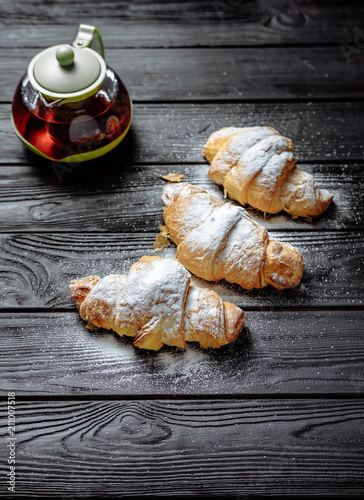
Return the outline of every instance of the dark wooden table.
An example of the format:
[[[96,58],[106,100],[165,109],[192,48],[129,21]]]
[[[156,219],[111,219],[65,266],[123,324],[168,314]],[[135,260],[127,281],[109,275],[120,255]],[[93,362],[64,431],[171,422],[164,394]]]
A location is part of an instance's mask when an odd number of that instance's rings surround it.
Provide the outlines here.
[[[1,390],[1,497],[88,497],[185,496],[250,498],[261,495],[359,496],[364,494],[364,313],[363,309],[364,77],[364,12],[362,2],[260,0],[170,1],[124,1],[4,0],[1,4],[0,202],[1,212],[0,256]],[[320,186],[334,192],[334,203],[324,215],[311,223],[281,215],[264,218],[252,209],[250,214],[268,229],[272,237],[293,243],[302,252],[306,266],[302,282],[296,289],[280,292],[271,288],[249,292],[223,282],[211,287],[246,311],[247,323],[237,341],[221,349],[204,351],[193,345],[183,352],[167,347],[156,353],[136,350],[129,340],[105,331],[95,333],[87,330],[68,297],[67,284],[71,278],[92,274],[124,273],[143,255],[154,255],[153,243],[162,219],[162,174],[181,172],[186,180],[222,197],[221,190],[207,178],[208,165],[201,155],[202,145],[213,130],[225,126],[271,125],[294,141],[299,166],[314,174]],[[125,141],[111,153],[94,162],[60,168],[29,153],[17,139],[10,125],[10,104],[15,87],[32,57],[44,47],[74,40],[79,22],[97,25],[104,37],[106,62],[122,77],[134,102],[133,126]],[[15,393],[16,436],[16,494],[7,491],[6,476],[9,472],[8,393]],[[159,254],[174,257],[174,245]]]

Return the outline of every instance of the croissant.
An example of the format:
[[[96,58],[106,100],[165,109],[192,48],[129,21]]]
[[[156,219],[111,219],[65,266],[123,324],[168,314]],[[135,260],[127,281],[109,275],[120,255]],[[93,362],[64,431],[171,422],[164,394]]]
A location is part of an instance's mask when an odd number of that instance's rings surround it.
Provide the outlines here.
[[[169,184],[164,187],[162,198],[166,206],[162,215],[171,239],[177,246],[177,259],[193,274],[210,281],[218,281],[222,279],[235,283],[246,289],[261,288],[269,284],[278,289],[291,288],[299,283],[303,273],[304,266],[303,259],[299,251],[289,244],[269,239],[267,230],[252,220],[244,208],[229,203],[225,203],[200,188],[187,183]]]
[[[227,127],[214,132],[208,139],[203,149],[203,154],[210,163],[209,177],[218,184],[224,186],[224,194],[244,205],[247,204],[266,213],[275,214],[283,210],[294,217],[304,217],[309,218],[321,215],[327,208],[334,197],[326,190],[318,188],[312,175],[296,167],[296,161],[293,153],[294,147],[291,140],[282,136],[274,129],[270,127],[259,127],[241,128]]]
[[[118,334],[134,337],[134,345],[143,349],[159,350],[164,344],[184,349],[187,341],[199,342],[202,348],[212,347],[217,348],[235,340],[242,328],[245,318],[243,311],[232,303],[224,302],[214,291],[191,286],[191,274],[175,259],[162,258],[155,256],[145,256],[132,265],[127,276],[115,274],[104,277],[93,276],[72,280],[69,284],[69,292],[82,318],[96,327],[113,330]]]

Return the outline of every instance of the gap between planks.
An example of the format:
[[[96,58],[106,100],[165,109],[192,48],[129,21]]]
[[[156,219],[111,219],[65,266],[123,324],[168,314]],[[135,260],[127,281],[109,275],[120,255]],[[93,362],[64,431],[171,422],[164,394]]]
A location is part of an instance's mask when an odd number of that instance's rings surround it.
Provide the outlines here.
[[[307,312],[312,311],[316,312],[323,311],[344,311],[342,312],[350,311],[357,312],[364,311],[364,306],[360,305],[354,306],[347,306],[343,305],[339,306],[333,305],[327,305],[324,307],[320,306],[314,307],[302,307],[298,306],[294,307],[278,307],[270,308],[270,312]],[[55,307],[51,309],[35,307],[33,308],[25,307],[23,308],[8,308],[0,309],[0,316],[3,314],[44,314],[44,313],[48,314],[78,314],[78,310],[59,307],[60,308]],[[258,312],[265,311],[260,307],[256,307],[253,305],[244,306],[244,312]],[[0,339],[1,337],[1,331],[0,333]]]
[[[78,401],[82,402],[95,401],[152,401],[154,402],[159,400],[164,402],[169,400],[180,401],[190,401],[198,403],[200,400],[207,401],[251,401],[262,400],[267,401],[271,400],[278,401],[311,400],[337,400],[354,401],[358,400],[362,401],[363,395],[355,392],[351,393],[324,393],[317,393],[308,394],[294,393],[276,394],[256,393],[232,394],[228,393],[224,394],[201,394],[197,393],[193,394],[169,394],[157,393],[152,395],[148,394],[124,395],[108,394],[96,395],[39,395],[33,394],[28,396],[24,395],[16,395],[16,400],[20,402],[59,402]],[[0,395],[0,402],[7,402],[8,396],[6,395]]]
[[[12,231],[7,230],[3,231],[0,228],[0,235],[7,236],[18,235],[37,235],[44,236],[48,234],[53,235],[80,234],[80,229],[67,229],[67,231],[48,229],[42,230],[42,228],[38,228],[34,230],[25,230],[21,229]],[[362,227],[348,229],[344,227],[328,228],[320,227],[319,232],[343,232],[362,233],[363,229]],[[94,232],[87,231],[81,233],[85,235],[90,234],[98,235],[103,234],[111,234],[116,233],[120,236],[127,234],[135,234],[134,232],[122,231],[98,230]],[[143,231],[144,237],[152,236],[154,237],[159,233],[157,228],[153,231]],[[297,228],[291,227],[284,228],[285,233],[293,233],[297,232]],[[299,229],[299,233],[302,234],[315,231],[311,227],[306,229]],[[269,232],[283,232],[283,229],[278,228],[276,229],[269,229]]]
[[[133,104],[142,105],[186,105],[217,104],[221,105],[228,104],[280,104],[310,103],[313,102],[322,103],[339,103],[364,102],[364,97],[360,96],[343,96],[321,97],[312,96],[305,98],[268,98],[264,97],[260,98],[232,98],[220,99],[212,97],[203,97],[199,99],[186,99],[182,100],[174,99],[168,100],[150,99],[148,100],[133,98]],[[0,105],[7,105],[12,104],[12,100],[5,100],[0,101]]]
[[[208,167],[209,166],[203,158],[201,161],[184,161],[178,160],[178,162],[169,162],[163,161],[163,163],[157,163],[154,161],[143,161],[136,163],[128,162],[128,167],[132,168],[136,168],[144,166],[154,166],[157,168],[161,168],[171,166],[175,167],[182,166],[199,166],[204,165]],[[351,164],[355,165],[363,163],[363,159],[347,158],[349,159],[335,158],[327,159],[313,159],[296,160],[296,166],[302,166],[306,164],[310,165],[314,165],[318,164],[328,165],[332,164],[345,166],[347,164]],[[33,166],[33,163],[19,162],[9,164],[8,162],[0,162],[0,167],[26,167]]]

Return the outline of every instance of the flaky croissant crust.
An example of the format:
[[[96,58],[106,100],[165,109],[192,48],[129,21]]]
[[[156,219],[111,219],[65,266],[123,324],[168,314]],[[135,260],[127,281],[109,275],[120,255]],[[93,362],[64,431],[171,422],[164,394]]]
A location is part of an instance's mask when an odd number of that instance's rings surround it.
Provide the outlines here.
[[[96,275],[73,280],[69,284],[69,292],[82,318],[97,327],[112,330],[119,334],[134,337],[133,345],[144,349],[159,350],[164,344],[181,348],[186,348],[186,341],[199,342],[202,348],[212,347],[216,348],[229,343],[236,339],[245,321],[244,311],[232,303],[224,302],[214,291],[191,286],[191,275],[177,260],[162,258],[155,256],[144,256],[136,263],[132,265],[127,276],[115,274],[109,275],[102,279]]]
[[[327,209],[334,197],[326,190],[318,189],[313,176],[296,167],[296,161],[293,154],[294,148],[292,141],[282,136],[274,129],[270,127],[253,127],[243,128],[227,127],[214,132],[207,141],[203,149],[203,154],[210,163],[209,177],[218,184],[223,186],[225,194],[243,205],[247,204],[266,213],[274,214],[284,210],[294,217],[314,217],[320,215]]]
[[[217,281],[224,279],[232,283],[236,283],[246,289],[261,288],[269,284],[278,289],[290,288],[295,286],[300,282],[304,268],[303,258],[298,250],[289,244],[269,239],[267,230],[252,220],[246,210],[239,206],[223,202],[200,188],[187,183],[165,185],[162,199],[166,206],[164,210],[163,217],[171,238],[177,244],[177,258],[185,267],[195,275],[210,281]]]

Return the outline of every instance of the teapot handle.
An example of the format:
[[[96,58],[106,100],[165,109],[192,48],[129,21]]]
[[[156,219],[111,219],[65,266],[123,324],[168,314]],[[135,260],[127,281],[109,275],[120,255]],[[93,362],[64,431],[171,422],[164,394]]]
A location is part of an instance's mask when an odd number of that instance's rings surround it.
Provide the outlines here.
[[[72,45],[77,48],[81,48],[88,47],[94,50],[99,53],[104,58],[104,52],[102,39],[99,30],[95,27],[91,25],[84,24],[80,24],[79,29],[77,36]]]

